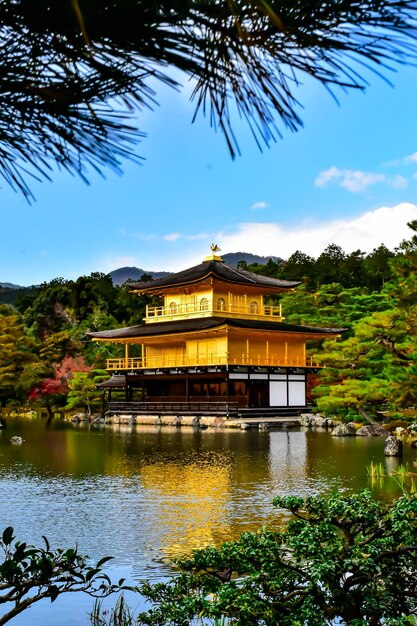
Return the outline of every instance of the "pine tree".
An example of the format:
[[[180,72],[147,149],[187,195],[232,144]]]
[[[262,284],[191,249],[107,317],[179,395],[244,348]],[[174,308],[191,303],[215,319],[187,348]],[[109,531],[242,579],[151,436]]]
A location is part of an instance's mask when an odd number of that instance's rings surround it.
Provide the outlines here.
[[[33,380],[31,372],[33,365],[37,363],[38,359],[34,350],[35,346],[35,342],[26,334],[25,329],[18,315],[9,313],[11,312],[3,309],[4,314],[0,314],[0,402],[4,405],[11,400],[23,400],[25,396],[25,391],[28,391]]]
[[[222,130],[232,156],[240,152],[232,126],[232,102],[242,118],[246,119],[257,142],[268,144],[281,134],[280,125],[294,131],[301,127],[297,88],[304,75],[312,77],[333,91],[337,88],[365,89],[368,84],[365,68],[381,73],[393,64],[413,61],[416,56],[415,32],[416,4],[411,0],[385,0],[319,2],[308,0],[209,0],[161,0],[157,3],[146,0],[4,0],[0,5],[1,50],[0,73],[2,88],[0,96],[0,175],[13,187],[31,198],[28,176],[48,179],[55,164],[86,179],[86,165],[99,171],[106,165],[120,172],[122,158],[137,159],[133,147],[144,135],[132,125],[132,111],[154,108],[156,100],[155,86],[161,83],[178,88],[178,72],[193,81],[196,112],[208,113],[213,126]]]
[[[320,375],[321,383],[316,390],[318,408],[328,413],[334,412],[352,416],[359,414],[365,416],[369,411],[388,410],[395,416],[415,415],[417,404],[417,277],[417,220],[408,224],[413,231],[411,239],[401,243],[397,252],[391,263],[392,280],[386,284],[381,294],[387,310],[376,312],[355,322],[352,327],[352,336],[340,342],[327,342],[320,357],[328,366]]]

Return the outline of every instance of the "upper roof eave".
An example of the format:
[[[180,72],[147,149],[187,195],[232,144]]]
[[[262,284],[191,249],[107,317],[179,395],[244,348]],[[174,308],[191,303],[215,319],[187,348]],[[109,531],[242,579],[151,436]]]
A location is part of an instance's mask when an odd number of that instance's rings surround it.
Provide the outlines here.
[[[260,275],[238,268],[233,268],[222,261],[214,260],[209,260],[191,268],[157,279],[146,282],[129,283],[132,290],[139,293],[155,293],[160,292],[170,287],[175,287],[188,286],[192,284],[199,283],[210,277],[214,277],[221,281],[236,284],[244,285],[248,287],[260,287],[269,291],[279,291],[291,289],[299,285],[300,281],[290,281],[272,278]]]
[[[148,337],[191,332],[196,332],[206,330],[215,329],[221,326],[226,325],[232,328],[251,330],[255,330],[288,333],[295,333],[318,336],[329,336],[341,334],[347,330],[343,328],[336,328],[316,327],[288,324],[282,322],[212,317],[164,322],[156,324],[144,324],[136,326],[103,331],[91,332],[85,334],[93,339],[113,341],[142,337],[144,338]]]

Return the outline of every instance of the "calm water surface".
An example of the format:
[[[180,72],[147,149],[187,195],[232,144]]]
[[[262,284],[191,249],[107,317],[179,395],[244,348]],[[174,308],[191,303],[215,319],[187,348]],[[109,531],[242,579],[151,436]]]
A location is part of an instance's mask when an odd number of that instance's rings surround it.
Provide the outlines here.
[[[77,543],[81,552],[96,560],[105,555],[115,556],[107,571],[115,579],[125,576],[133,582],[143,578],[158,579],[174,572],[172,560],[188,553],[191,549],[235,538],[243,531],[282,522],[282,516],[271,507],[271,499],[278,494],[302,495],[356,490],[369,485],[365,468],[371,461],[382,462],[390,472],[397,466],[398,460],[383,458],[383,440],[362,438],[333,438],[325,431],[222,431],[144,427],[77,426],[55,422],[47,430],[45,420],[9,420],[5,430],[0,431],[0,513],[1,529],[9,525],[14,526],[16,538],[40,545],[42,534],[49,538],[53,547],[68,547]],[[88,625],[92,601],[89,597],[69,594],[58,599],[52,606],[46,601],[11,622],[17,626]],[[375,488],[380,497],[390,497],[396,490],[394,482],[387,481]],[[407,447],[403,463],[415,461],[416,452]],[[10,437],[20,435],[25,440],[22,446],[11,446]]]

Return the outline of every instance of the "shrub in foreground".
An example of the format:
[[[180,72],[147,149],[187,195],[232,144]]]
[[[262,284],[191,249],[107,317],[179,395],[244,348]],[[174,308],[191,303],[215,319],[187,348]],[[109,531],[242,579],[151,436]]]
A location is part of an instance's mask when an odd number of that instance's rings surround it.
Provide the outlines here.
[[[210,547],[195,552],[192,559],[181,562],[182,572],[167,583],[143,584],[140,591],[152,602],[152,609],[138,616],[136,624],[157,626],[224,623],[251,626],[281,626],[347,624],[352,626],[416,624],[417,598],[417,496],[406,494],[389,504],[376,501],[368,490],[355,495],[335,494],[328,498],[276,497],[273,505],[288,510],[293,516],[284,529],[277,531],[263,529],[257,533],[246,532],[236,541],[224,543],[219,549]]]
[[[52,603],[61,594],[71,592],[84,592],[94,597],[104,597],[122,588],[124,581],[120,580],[118,585],[113,584],[101,568],[111,557],[104,557],[95,565],[90,565],[87,557],[79,554],[77,548],[51,550],[47,539],[44,537],[45,547],[35,547],[19,541],[14,542],[13,528],[8,527],[3,532],[0,542],[0,549],[4,554],[4,559],[0,566],[0,603],[4,611],[0,618],[0,626],[2,626],[35,603],[45,598],[49,598]]]

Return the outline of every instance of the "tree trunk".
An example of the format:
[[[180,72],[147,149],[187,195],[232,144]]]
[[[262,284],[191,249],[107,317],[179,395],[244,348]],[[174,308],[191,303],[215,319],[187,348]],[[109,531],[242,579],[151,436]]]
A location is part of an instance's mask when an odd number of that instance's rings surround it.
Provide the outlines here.
[[[361,416],[365,419],[371,424],[377,424],[378,422],[373,418],[364,410],[362,406],[360,406],[359,405],[358,410]]]
[[[52,410],[51,406],[47,400],[45,403],[45,407],[47,412],[48,418],[48,420],[52,420],[54,414]]]

